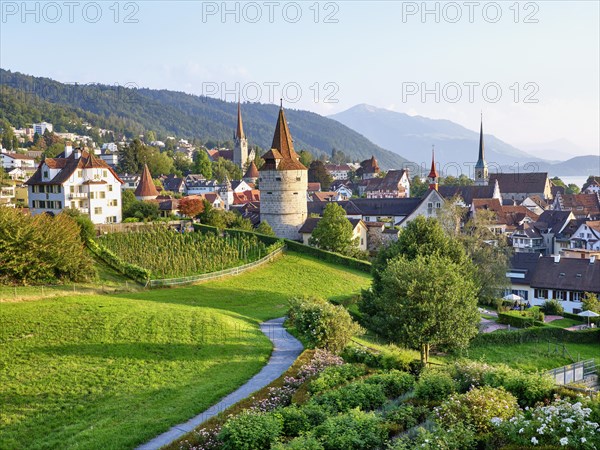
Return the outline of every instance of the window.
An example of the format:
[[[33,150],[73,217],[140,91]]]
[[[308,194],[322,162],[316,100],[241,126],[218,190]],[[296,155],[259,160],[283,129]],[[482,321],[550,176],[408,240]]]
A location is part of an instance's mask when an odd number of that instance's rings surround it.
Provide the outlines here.
[[[99,198],[104,199],[106,197],[106,193],[103,191],[102,190],[99,194]]]
[[[90,199],[94,199],[95,198],[95,194],[94,192],[90,192],[89,197]]]
[[[45,209],[46,207],[46,202],[44,201],[39,201],[39,208]]]
[[[71,201],[70,207],[73,209],[77,208],[76,207],[76,203],[75,201]]]
[[[548,290],[546,289],[535,289],[534,292],[534,297],[537,298],[547,299],[548,297]]]
[[[576,302],[580,302],[581,300],[581,292],[570,292],[570,301]]]
[[[111,192],[113,191],[113,187],[112,185],[108,185],[108,191]]]
[[[70,188],[70,193],[74,193],[75,191],[75,186],[71,185]]]
[[[430,210],[431,209],[433,208],[433,204],[432,202],[428,202],[427,206]]]
[[[554,292],[554,299],[562,301],[565,301],[567,297],[566,292],[567,291],[563,291],[557,290],[555,291]]]
[[[81,178],[83,174],[82,170],[78,170],[77,173],[77,177]]]
[[[98,215],[102,214],[102,208],[100,207],[95,207],[94,210],[94,214]]]
[[[436,203],[436,208],[439,208],[437,209],[441,208],[441,203],[439,202]]]
[[[277,180],[275,181],[282,181],[282,179],[283,178],[279,177],[274,178]]]
[[[50,177],[49,176],[49,172],[48,171],[44,171],[43,173],[43,177],[46,178]]]
[[[105,179],[108,175],[108,174],[107,170],[103,170],[103,177],[105,177]]]

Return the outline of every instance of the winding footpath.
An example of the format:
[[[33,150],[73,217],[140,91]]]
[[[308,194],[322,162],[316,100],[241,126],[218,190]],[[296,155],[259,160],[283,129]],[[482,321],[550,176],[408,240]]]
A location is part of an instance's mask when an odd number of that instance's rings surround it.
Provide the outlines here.
[[[283,374],[294,362],[303,350],[303,346],[299,341],[286,331],[283,325],[285,318],[282,317],[264,322],[260,324],[260,329],[273,343],[274,349],[268,362],[259,373],[235,391],[225,397],[221,401],[184,423],[176,425],[164,433],[137,448],[137,450],[157,450],[167,445],[191,431],[202,423],[269,384]]]

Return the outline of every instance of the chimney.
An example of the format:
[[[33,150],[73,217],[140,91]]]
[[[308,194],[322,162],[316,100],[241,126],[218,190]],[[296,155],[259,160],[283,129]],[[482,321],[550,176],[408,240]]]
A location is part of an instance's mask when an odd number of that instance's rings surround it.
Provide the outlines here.
[[[596,256],[594,255],[592,256],[590,256],[590,264],[595,264]]]
[[[74,153],[74,158],[77,159],[81,158],[81,150],[79,147],[75,149],[73,153]]]
[[[554,259],[554,263],[559,263],[561,258],[560,254],[556,255],[553,255]]]
[[[69,157],[72,153],[73,152],[73,148],[71,143],[70,141],[66,141],[65,145],[64,156],[65,158]]]

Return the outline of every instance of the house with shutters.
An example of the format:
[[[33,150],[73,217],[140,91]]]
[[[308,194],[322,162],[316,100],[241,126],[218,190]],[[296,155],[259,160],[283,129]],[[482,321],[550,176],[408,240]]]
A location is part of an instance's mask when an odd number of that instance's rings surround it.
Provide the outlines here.
[[[59,213],[66,208],[76,209],[89,216],[94,224],[120,223],[122,218],[121,207],[121,186],[123,182],[110,166],[91,152],[67,145],[64,152],[56,158],[47,158],[40,163],[35,173],[26,183],[28,187],[28,205],[32,215],[46,213],[54,215]]]

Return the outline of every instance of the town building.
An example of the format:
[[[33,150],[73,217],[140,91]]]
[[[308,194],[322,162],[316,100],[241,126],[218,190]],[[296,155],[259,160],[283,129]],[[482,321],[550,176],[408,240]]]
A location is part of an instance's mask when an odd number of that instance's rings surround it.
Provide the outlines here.
[[[44,213],[57,214],[66,208],[76,209],[89,216],[93,223],[99,224],[120,222],[122,217],[121,210],[121,189],[122,181],[111,167],[92,153],[87,151],[66,146],[65,150],[61,157],[53,158],[47,158],[40,163],[35,173],[26,183],[28,187],[28,202],[30,211],[32,215]]]
[[[294,149],[292,138],[285,116],[283,108],[281,106],[271,148],[263,157],[265,163],[259,171],[259,185],[261,198],[260,205],[260,220],[268,222],[277,236],[294,240],[302,239],[298,231],[307,218],[307,194],[308,172],[306,167],[299,161],[299,157]]]
[[[234,141],[233,158],[234,163],[243,170],[247,168],[249,163],[255,159],[254,151],[249,152],[248,147],[248,141],[244,133],[240,103],[238,100],[237,119],[237,125],[236,130],[233,136]]]
[[[259,171],[253,159],[248,166],[246,172],[243,177],[243,180],[247,183],[255,184],[259,177]]]
[[[554,200],[552,207],[554,210],[563,211],[570,211],[574,214],[576,218],[596,218],[600,219],[600,194],[590,193],[592,194],[558,194]]]
[[[378,177],[381,171],[378,165],[376,158],[373,155],[370,159],[362,161],[359,167],[356,172],[357,176],[363,180],[374,178]]]
[[[489,175],[489,184],[498,182],[500,191],[503,199],[511,201],[520,202],[533,195],[537,195],[546,201],[552,200],[551,182],[546,172],[517,172],[513,173],[493,173]]]
[[[136,199],[143,201],[154,200],[160,195],[154,183],[150,172],[146,163],[143,170],[140,176],[139,183],[134,192]]]
[[[363,251],[367,251],[368,233],[368,229],[365,223],[360,219],[349,219],[349,221],[352,226],[352,238],[356,243],[357,248]],[[319,222],[322,218],[319,217],[315,218],[308,218],[302,226],[299,231],[302,237],[302,240],[305,245],[310,245],[309,242],[313,232]]]
[[[42,123],[34,123],[33,126],[34,134],[36,133],[41,136],[47,131],[51,133],[53,130],[53,125],[50,123],[44,122],[40,122]]]
[[[375,178],[364,180],[360,184],[366,183],[365,193],[367,198],[401,198],[410,197],[410,182],[408,170],[389,170],[383,178]]]
[[[334,181],[337,180],[348,180],[349,176],[353,169],[347,164],[326,164],[325,167],[327,171],[330,175]]]
[[[0,157],[2,164],[2,168],[7,169],[21,168],[25,169],[29,168],[32,169],[36,167],[35,160],[31,157],[24,154],[13,152],[5,152],[3,149],[0,153]]]

